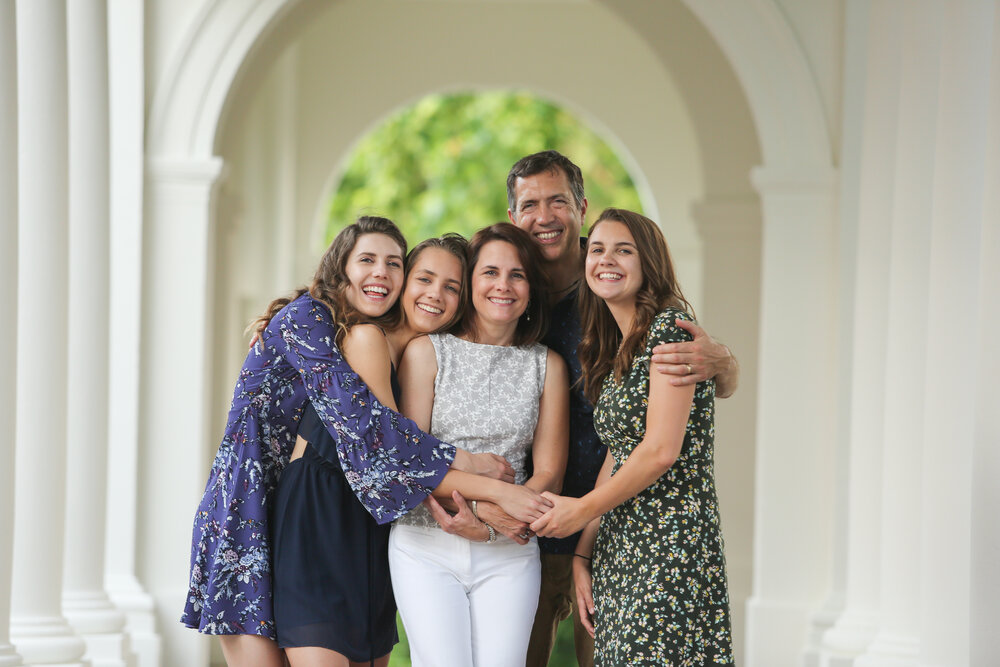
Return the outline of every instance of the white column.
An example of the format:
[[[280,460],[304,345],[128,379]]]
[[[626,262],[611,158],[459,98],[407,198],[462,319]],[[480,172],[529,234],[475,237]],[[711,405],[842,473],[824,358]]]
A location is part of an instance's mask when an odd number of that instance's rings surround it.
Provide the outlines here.
[[[69,121],[69,321],[70,331],[67,374],[67,470],[66,551],[64,561],[63,611],[73,627],[83,636],[88,648],[85,657],[97,667],[124,666],[127,653],[123,614],[113,605],[104,590],[104,564],[108,423],[109,301],[109,153],[107,9],[105,0],[76,0],[68,5]]]
[[[16,398],[17,288],[18,246],[17,213],[18,207],[17,184],[17,103],[15,19],[14,0],[0,0],[0,238],[4,239],[0,254],[0,312],[12,314],[14,321],[0,328],[0,367],[8,370],[0,376],[0,667],[11,667],[22,663],[9,640],[10,593],[14,520],[15,412]]]
[[[717,403],[715,431],[715,472],[720,502],[723,534],[725,540],[735,664],[744,664],[745,605],[752,589],[754,517],[754,463],[756,455],[757,358],[760,309],[761,202],[753,195],[710,196],[694,206],[693,212],[703,244],[703,304],[698,310],[699,321],[714,337],[730,346],[740,363],[740,387],[733,396]]]
[[[995,190],[998,182],[985,180],[987,155],[985,138],[995,109],[990,109],[991,49],[998,36],[993,34],[997,4],[982,2],[948,3],[941,25],[943,33],[932,209],[929,284],[929,308],[924,312],[929,358],[925,386],[923,485],[920,493],[921,545],[920,664],[931,667],[970,663],[971,593],[981,583],[972,579],[971,560],[973,459],[976,403],[964,389],[967,385],[966,372],[957,377],[953,369],[975,369],[981,366],[974,332],[984,332],[979,323],[979,259],[986,189]],[[996,298],[996,285],[987,290]]]
[[[832,564],[835,489],[837,400],[836,373],[837,330],[835,197],[837,178],[833,167],[762,167],[752,172],[752,180],[762,198],[764,215],[758,405],[753,595],[747,608],[747,664],[756,667],[797,664],[807,640],[809,616],[826,595]]]
[[[854,662],[857,667],[871,667],[915,665],[919,651],[920,587],[921,580],[920,517],[924,438],[925,382],[928,350],[927,331],[928,300],[935,144],[928,138],[935,135],[939,88],[941,31],[944,3],[921,3],[907,6],[900,18],[902,31],[902,57],[890,251],[887,352],[884,420],[883,485],[881,509],[880,628],[868,650]]]
[[[972,371],[971,400],[975,402],[972,501],[971,580],[976,583],[972,590],[970,604],[970,665],[988,665],[997,658],[997,601],[1000,597],[1000,520],[1000,485],[996,484],[1000,476],[1000,417],[997,412],[1000,371],[1000,350],[994,333],[1000,330],[1000,301],[996,296],[996,286],[1000,284],[1000,189],[988,185],[982,195],[983,205],[977,310],[980,324],[978,339],[974,342],[978,363]],[[983,142],[986,152],[984,184],[1000,183],[1000,10],[992,20],[993,42],[989,88],[988,125]]]
[[[888,321],[888,266],[886,259],[889,255],[898,106],[899,49],[898,8],[895,2],[850,2],[847,7],[848,25],[863,24],[854,29],[865,32],[868,39],[853,50],[863,58],[863,71],[848,70],[847,84],[859,87],[861,127],[845,127],[845,146],[859,146],[855,151],[844,150],[844,173],[855,173],[855,178],[846,183],[841,199],[858,203],[853,210],[842,209],[843,216],[856,215],[856,270],[854,274],[854,309],[849,319],[852,325],[851,420],[847,447],[849,451],[845,607],[832,629],[826,632],[821,643],[821,664],[831,667],[849,667],[855,658],[866,650],[878,628],[881,529],[883,418]],[[845,90],[845,100],[855,96]]]
[[[178,161],[150,159],[147,164],[147,235],[143,298],[158,307],[144,309],[143,332],[143,357],[146,362],[140,393],[139,525],[157,529],[141,531],[138,555],[140,577],[155,601],[157,621],[163,637],[165,665],[198,665],[207,663],[208,642],[205,637],[179,623],[188,589],[190,550],[194,512],[201,497],[208,474],[206,450],[217,447],[218,434],[210,434],[207,426],[208,390],[211,369],[209,313],[212,304],[214,256],[212,220],[212,194],[222,166],[218,158]]]
[[[110,207],[111,285],[110,328],[109,421],[105,579],[106,590],[116,606],[126,614],[126,627],[132,650],[137,654],[139,667],[158,667],[161,647],[156,628],[153,602],[136,577],[137,520],[138,426],[142,270],[144,100],[144,3],[127,0],[108,0],[109,85],[110,93]]]
[[[11,626],[11,637],[27,664],[79,664],[85,645],[66,622],[61,613],[65,504],[66,453],[67,269],[67,80],[66,11],[63,0],[27,0],[17,3],[19,147],[18,346],[14,556]]]

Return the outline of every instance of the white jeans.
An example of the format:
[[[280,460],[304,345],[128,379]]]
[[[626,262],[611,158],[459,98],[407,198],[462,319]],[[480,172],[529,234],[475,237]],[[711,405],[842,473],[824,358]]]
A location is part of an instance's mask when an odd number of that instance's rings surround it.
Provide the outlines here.
[[[501,535],[494,544],[472,542],[441,530],[401,525],[392,527],[389,543],[389,559],[394,595],[406,630],[413,667],[523,667],[537,603],[540,583],[540,566],[536,539],[523,546]]]

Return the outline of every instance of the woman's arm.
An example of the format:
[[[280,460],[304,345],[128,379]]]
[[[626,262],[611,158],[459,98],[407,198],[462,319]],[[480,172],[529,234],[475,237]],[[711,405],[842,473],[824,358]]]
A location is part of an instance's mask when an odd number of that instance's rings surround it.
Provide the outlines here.
[[[569,403],[568,374],[565,361],[551,349],[547,351],[545,379],[539,405],[539,416],[534,435],[532,450],[533,476],[525,482],[525,486],[539,492],[546,491],[558,493],[561,489],[568,456]]]
[[[695,389],[694,385],[673,386],[668,377],[650,369],[648,405],[657,407],[646,413],[646,434],[614,476],[605,483],[579,499],[559,497],[545,492],[545,497],[554,502],[554,507],[541,519],[532,523],[532,529],[541,536],[563,537],[577,532],[592,520],[642,491],[658,479],[673,465],[681,450]]]
[[[369,324],[357,324],[350,329],[344,337],[341,347],[345,360],[360,377],[379,401],[388,408],[398,411],[392,391],[391,378],[392,367],[388,342],[384,334],[377,326]],[[428,430],[418,423],[421,429]]]

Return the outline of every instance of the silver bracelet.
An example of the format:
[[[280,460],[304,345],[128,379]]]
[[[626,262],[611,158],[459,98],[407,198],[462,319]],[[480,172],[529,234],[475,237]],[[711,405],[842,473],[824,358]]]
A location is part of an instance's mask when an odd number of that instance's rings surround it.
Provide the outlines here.
[[[489,537],[485,541],[485,543],[490,544],[495,542],[497,538],[496,532],[494,528],[490,525],[484,522],[484,524],[487,528],[489,533]]]

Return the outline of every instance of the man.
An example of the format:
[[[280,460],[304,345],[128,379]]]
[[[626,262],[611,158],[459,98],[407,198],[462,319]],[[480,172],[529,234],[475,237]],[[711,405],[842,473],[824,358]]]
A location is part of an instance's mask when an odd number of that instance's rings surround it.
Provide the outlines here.
[[[570,372],[570,433],[569,456],[561,495],[580,497],[593,489],[606,452],[593,428],[593,408],[585,398],[578,380],[582,372],[576,352],[582,333],[576,301],[576,290],[583,277],[583,243],[580,234],[587,207],[581,170],[565,156],[550,150],[524,157],[512,167],[507,178],[508,216],[512,223],[530,233],[542,251],[550,281],[552,325],[543,342],[564,357]],[[575,647],[579,666],[593,666],[593,640],[580,624],[572,575],[572,560],[579,534],[562,539],[539,538],[542,572],[541,590],[526,661],[526,667],[546,667],[559,622],[573,614]],[[716,395],[721,398],[729,397],[738,385],[739,367],[728,348],[716,342],[695,324],[680,320],[676,323],[693,335],[692,342],[660,345],[654,349],[652,361],[659,372],[673,375],[672,385],[692,384],[712,377],[716,377]]]

